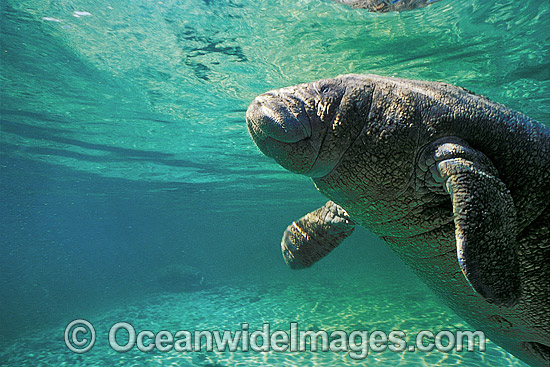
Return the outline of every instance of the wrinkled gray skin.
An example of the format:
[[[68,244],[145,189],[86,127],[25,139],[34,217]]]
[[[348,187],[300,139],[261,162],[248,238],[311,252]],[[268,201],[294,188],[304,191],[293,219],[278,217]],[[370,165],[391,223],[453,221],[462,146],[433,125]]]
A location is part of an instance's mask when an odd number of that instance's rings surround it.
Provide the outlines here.
[[[417,8],[421,8],[436,2],[440,0],[334,0],[336,1],[350,6],[353,8],[361,8],[366,9],[371,12],[385,12],[398,11],[411,10]]]
[[[285,261],[293,268],[308,267],[327,254],[352,232],[355,225],[362,225],[382,238],[442,300],[476,329],[484,331],[489,338],[526,362],[536,366],[547,366],[550,341],[549,253],[550,241],[550,129],[521,114],[462,89],[448,84],[381,77],[373,75],[346,75],[335,78],[276,90],[258,96],[247,110],[247,123],[250,134],[260,150],[290,171],[311,177],[319,191],[332,201],[292,223],[285,232],[281,245]]]

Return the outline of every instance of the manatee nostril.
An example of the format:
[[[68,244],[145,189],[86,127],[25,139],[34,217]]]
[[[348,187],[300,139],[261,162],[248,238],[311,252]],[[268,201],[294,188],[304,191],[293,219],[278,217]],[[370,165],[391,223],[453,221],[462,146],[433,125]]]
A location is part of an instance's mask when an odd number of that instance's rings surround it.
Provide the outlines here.
[[[249,126],[249,130],[253,131],[252,125],[259,129],[266,135],[278,141],[289,143],[293,143],[311,137],[311,126],[309,119],[305,113],[294,113],[295,106],[290,106],[287,101],[273,95],[265,94],[257,97],[248,108],[246,116],[247,122]]]

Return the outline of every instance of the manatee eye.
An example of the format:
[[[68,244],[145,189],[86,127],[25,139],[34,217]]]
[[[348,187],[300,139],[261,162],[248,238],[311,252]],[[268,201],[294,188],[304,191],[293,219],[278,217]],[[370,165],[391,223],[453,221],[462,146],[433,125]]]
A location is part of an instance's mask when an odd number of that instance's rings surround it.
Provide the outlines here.
[[[326,83],[323,83],[322,81],[315,84],[315,89],[319,94],[323,94],[328,92],[330,90],[330,86]]]
[[[325,93],[329,91],[330,89],[331,88],[327,85],[322,85],[320,89],[320,93],[324,94]]]

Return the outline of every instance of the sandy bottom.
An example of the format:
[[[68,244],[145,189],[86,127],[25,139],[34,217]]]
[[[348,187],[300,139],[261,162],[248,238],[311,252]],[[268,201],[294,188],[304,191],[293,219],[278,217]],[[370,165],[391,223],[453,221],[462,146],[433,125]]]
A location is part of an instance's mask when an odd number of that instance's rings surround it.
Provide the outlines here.
[[[274,280],[272,284],[241,284],[233,286],[212,286],[207,289],[190,293],[149,295],[144,299],[126,304],[119,308],[86,317],[96,330],[96,342],[92,349],[82,354],[74,353],[66,347],[64,340],[64,328],[71,320],[56,328],[46,329],[15,341],[2,352],[0,364],[14,366],[199,366],[207,367],[238,366],[356,366],[368,365],[395,366],[528,366],[489,341],[485,352],[441,352],[437,351],[427,352],[416,351],[393,352],[388,350],[381,352],[370,351],[365,359],[355,360],[346,352],[319,351],[312,352],[307,345],[307,351],[277,351],[259,352],[251,350],[244,352],[240,349],[234,352],[205,351],[206,339],[202,338],[202,351],[158,351],[142,352],[135,347],[127,352],[116,352],[109,343],[109,329],[118,322],[129,322],[136,331],[149,330],[155,333],[165,329],[175,336],[177,331],[220,330],[243,331],[242,323],[248,323],[249,332],[262,329],[264,323],[269,323],[271,333],[278,330],[290,332],[290,322],[296,322],[299,330],[328,331],[342,330],[349,333],[355,330],[372,332],[378,330],[388,333],[393,330],[403,330],[406,334],[407,345],[414,344],[415,335],[424,329],[436,333],[442,330],[473,330],[444,306],[424,287],[403,287],[403,282],[371,279],[366,289],[364,279],[329,282],[319,279],[315,281],[290,283]],[[127,331],[120,331],[116,334],[118,343],[124,345],[128,339]],[[80,337],[90,335],[76,333]]]

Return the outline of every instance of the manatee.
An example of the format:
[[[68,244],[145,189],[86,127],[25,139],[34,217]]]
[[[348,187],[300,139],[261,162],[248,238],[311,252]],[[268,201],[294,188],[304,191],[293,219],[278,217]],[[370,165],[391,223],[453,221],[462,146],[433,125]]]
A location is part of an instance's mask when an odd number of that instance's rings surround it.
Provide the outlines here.
[[[424,7],[441,0],[334,0],[336,1],[350,6],[353,8],[361,8],[366,9],[371,12],[385,12],[398,11],[409,10]]]
[[[363,226],[378,236],[453,310],[473,327],[517,357],[534,366],[548,366],[550,345],[549,249],[550,245],[550,129],[522,114],[462,88],[443,83],[409,80],[371,75],[351,74],[267,92],[255,98],[246,112],[247,126],[252,139],[262,152],[290,171],[311,177],[316,187],[329,201],[318,209],[293,222],[284,233],[281,245],[284,258],[290,267],[298,269],[310,266],[326,255],[352,233],[355,226]]]

